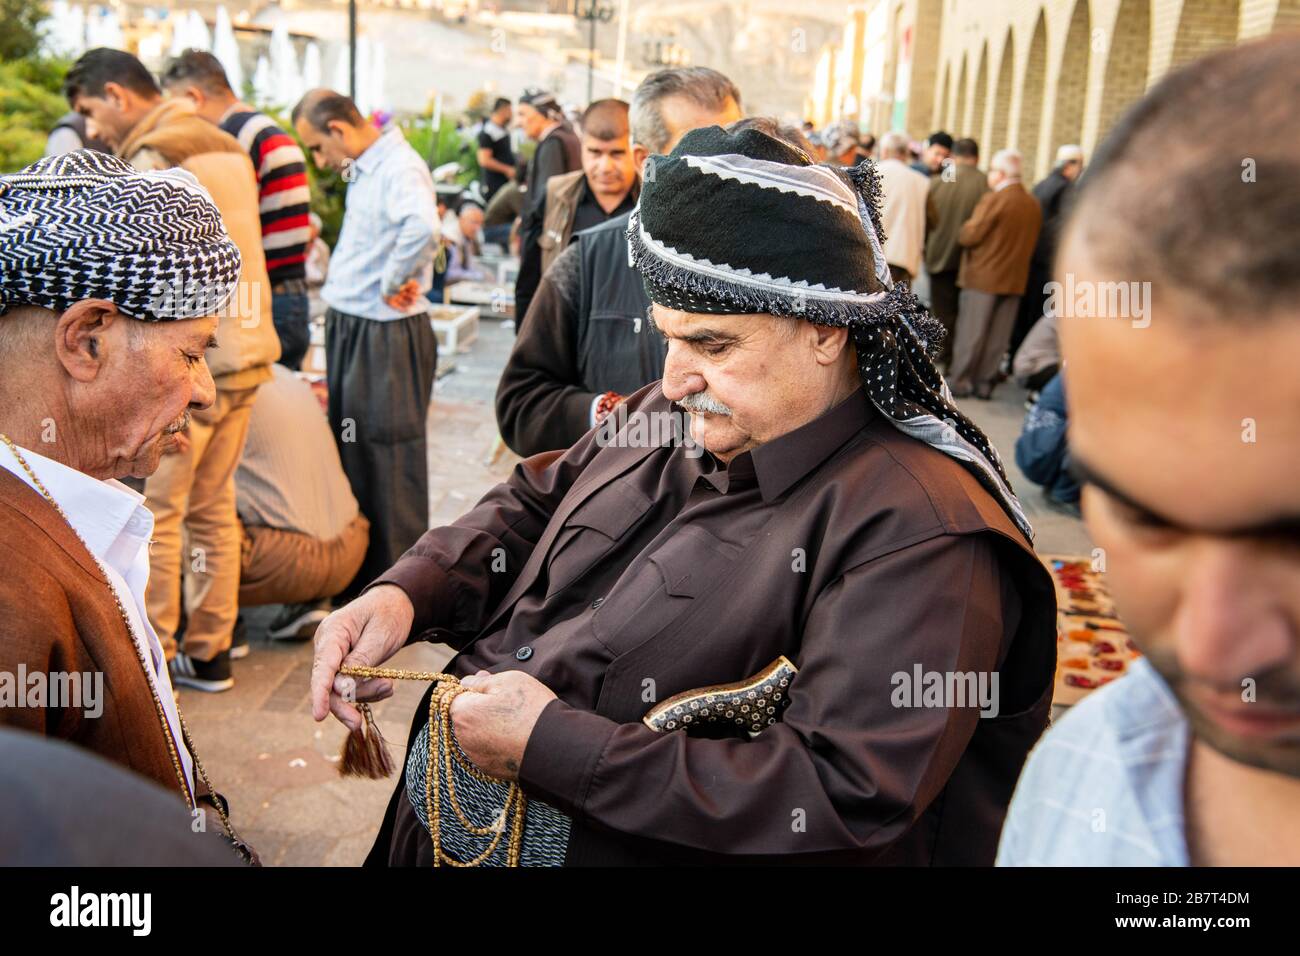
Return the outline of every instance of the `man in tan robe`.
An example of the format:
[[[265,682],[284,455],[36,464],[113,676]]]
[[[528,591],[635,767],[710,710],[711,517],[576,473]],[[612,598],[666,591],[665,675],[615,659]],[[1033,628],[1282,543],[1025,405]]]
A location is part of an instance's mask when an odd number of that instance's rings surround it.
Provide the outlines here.
[[[116,50],[96,49],[82,56],[69,72],[64,90],[72,107],[89,116],[118,155],[140,171],[181,167],[192,174],[209,194],[242,261],[238,293],[220,321],[221,348],[207,357],[217,392],[212,406],[196,414],[187,440],[165,458],[144,489],[156,523],[148,606],[177,683],[205,691],[224,691],[233,686],[230,660],[247,652],[247,645],[232,647],[237,611],[241,540],[235,504],[234,475],[244,444],[257,387],[271,377],[270,366],[281,354],[272,320],[271,292],[262,245],[256,177],[248,155],[233,137],[197,116],[189,100],[164,100],[153,78],[135,56]],[[178,645],[183,590],[187,625]]]
[[[116,479],[150,476],[190,423],[190,416],[212,406],[216,390],[204,357],[239,278],[240,257],[208,195],[191,175],[181,170],[140,174],[116,158],[85,150],[47,159],[0,180],[0,723],[73,742],[127,767],[180,795],[195,814],[194,830],[230,830],[224,808],[195,757],[173,696],[163,649],[145,607],[153,519],[141,495]]]

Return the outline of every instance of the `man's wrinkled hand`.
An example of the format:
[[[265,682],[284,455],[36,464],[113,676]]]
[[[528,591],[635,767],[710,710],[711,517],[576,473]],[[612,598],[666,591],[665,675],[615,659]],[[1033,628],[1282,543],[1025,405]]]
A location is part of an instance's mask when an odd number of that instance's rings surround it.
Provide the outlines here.
[[[414,608],[405,591],[393,585],[382,585],[372,589],[331,614],[321,623],[316,633],[311,685],[312,715],[319,722],[331,712],[352,731],[360,728],[361,716],[354,703],[381,700],[391,696],[393,689],[391,680],[374,678],[358,679],[337,674],[342,665],[379,666],[403,646],[413,626]]]
[[[457,740],[468,757],[486,774],[504,780],[517,780],[527,742],[542,711],[557,695],[534,677],[521,671],[507,671],[494,674],[481,671],[474,675],[461,679],[461,685],[472,692],[459,694],[451,704],[452,723]]]
[[[418,301],[421,294],[419,283],[413,279],[409,279],[393,294],[384,298],[384,302],[391,307],[398,310],[404,310],[409,308]]]

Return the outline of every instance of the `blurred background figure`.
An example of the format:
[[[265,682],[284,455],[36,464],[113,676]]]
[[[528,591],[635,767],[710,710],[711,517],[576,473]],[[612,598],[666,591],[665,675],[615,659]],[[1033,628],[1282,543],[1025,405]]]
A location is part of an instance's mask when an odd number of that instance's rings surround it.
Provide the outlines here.
[[[308,254],[305,266],[305,272],[309,288],[318,288],[324,284],[327,278],[330,258],[330,248],[321,237],[322,222],[319,215],[312,211],[309,215],[309,223],[311,240],[308,247]]]
[[[190,49],[172,61],[162,75],[162,88],[169,97],[184,97],[194,104],[196,113],[235,138],[250,157],[258,182],[261,233],[272,297],[272,317],[281,345],[280,363],[292,369],[300,369],[310,343],[308,293],[304,268],[311,229],[308,220],[310,198],[305,157],[296,140],[265,114],[242,102],[233,92],[220,61],[211,53]]]
[[[528,165],[519,225],[520,245],[520,265],[515,287],[516,309],[516,332],[521,328],[542,274],[542,251],[539,243],[543,234],[547,185],[551,177],[581,169],[581,145],[577,136],[565,120],[555,97],[549,92],[534,89],[526,92],[519,100],[517,120],[527,137],[538,144]]]
[[[1043,218],[1041,230],[1032,257],[1025,291],[1009,344],[1009,354],[1014,356],[1031,329],[1043,316],[1048,296],[1045,287],[1050,280],[1058,243],[1058,237],[1073,197],[1073,187],[1084,168],[1082,149],[1077,145],[1064,145],[1059,148],[1052,172],[1034,187],[1033,194],[1040,204]]]
[[[922,150],[920,158],[911,165],[914,170],[927,176],[938,175],[942,170],[945,161],[950,157],[954,145],[953,136],[941,130],[931,134],[926,141]]]
[[[272,379],[261,387],[253,407],[245,449],[235,477],[238,510],[242,531],[239,607],[275,604],[284,605],[267,626],[271,639],[309,638],[328,612],[329,601],[351,582],[365,557],[370,528],[350,488],[327,419],[311,386],[281,364],[275,365]]]
[[[49,156],[61,155],[83,147],[106,153],[112,153],[112,148],[103,140],[89,132],[86,117],[74,111],[69,111],[60,118],[51,130],[47,139],[44,155]]]
[[[906,164],[907,140],[903,133],[889,132],[881,138],[879,170],[882,191],[881,214],[885,236],[884,251],[893,281],[911,283],[920,270],[927,228],[936,222],[936,212],[929,195],[929,178],[918,174]]]
[[[932,314],[942,322],[948,333],[941,346],[939,361],[945,368],[951,363],[952,347],[958,316],[958,270],[961,262],[962,248],[957,241],[959,233],[988,189],[988,177],[978,169],[979,150],[975,139],[963,138],[955,142],[950,164],[941,175],[929,178],[929,195],[934,208],[934,219],[927,233],[924,260],[929,279],[929,290]]]
[[[568,245],[574,234],[630,212],[635,205],[639,191],[639,181],[631,150],[627,102],[615,99],[604,99],[591,104],[581,116],[581,169],[549,178],[543,212],[543,232],[538,241],[541,252],[541,266],[544,273]]]
[[[513,251],[517,253],[518,236],[516,227],[524,205],[523,183],[526,176],[527,162],[516,160],[516,176],[496,191],[486,206],[484,221],[484,241],[498,245],[508,252]]]
[[[324,88],[308,92],[292,110],[295,131],[318,165],[349,173],[344,221],[321,296],[327,304],[325,337],[329,418],[343,467],[371,530],[365,561],[344,594],[355,593],[398,558],[427,529],[429,501],[427,439],[427,417],[437,365],[437,342],[430,323],[425,291],[432,286],[433,260],[441,232],[433,181],[428,166],[395,126],[383,132],[364,119],[352,99]]]
[[[954,340],[952,361],[947,378],[954,397],[990,398],[996,383],[999,363],[1006,349],[1028,273],[1030,259],[1041,224],[1041,211],[1037,202],[1021,185],[1021,156],[1014,150],[1001,150],[993,156],[988,177],[989,191],[980,199],[970,218],[958,231],[958,243],[964,248],[957,282],[960,287],[959,314]]]
[[[482,126],[477,138],[477,159],[481,172],[481,182],[485,201],[490,201],[497,191],[515,177],[515,155],[511,141],[510,131],[513,112],[511,101],[507,98],[501,97],[495,101],[492,112]]]
[[[823,140],[826,144],[825,161],[834,163],[841,166],[854,166],[870,154],[863,147],[857,126],[849,120],[826,129]]]
[[[456,216],[445,231],[443,239],[447,249],[448,258],[445,283],[449,286],[462,281],[490,281],[491,275],[475,262],[481,252],[480,237],[482,233],[485,214],[483,206],[473,199],[467,198],[460,201]]]
[[[1044,315],[1038,321],[1015,353],[1011,371],[1016,383],[1028,390],[1030,402],[1036,399],[1036,394],[1056,373],[1061,363],[1058,335],[1058,318],[1054,315]]]
[[[1041,487],[1047,502],[1079,517],[1080,482],[1070,472],[1070,459],[1067,439],[1068,417],[1063,377],[1058,371],[1048,380],[1027,412],[1021,433],[1015,444],[1015,462],[1028,479]]]

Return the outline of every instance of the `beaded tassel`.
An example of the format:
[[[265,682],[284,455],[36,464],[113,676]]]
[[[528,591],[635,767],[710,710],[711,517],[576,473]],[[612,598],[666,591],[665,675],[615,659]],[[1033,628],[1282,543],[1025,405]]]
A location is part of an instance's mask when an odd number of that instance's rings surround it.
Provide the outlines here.
[[[357,706],[362,716],[361,727],[350,732],[345,740],[339,764],[339,773],[343,776],[357,776],[372,779],[380,779],[390,776],[395,768],[386,743],[379,729],[368,704],[362,703]]]
[[[504,836],[507,840],[507,867],[520,867],[527,800],[517,782],[507,784],[507,796],[501,813],[493,825],[481,828],[471,821],[460,806],[455,791],[453,762],[482,783],[505,783],[485,774],[458,751],[451,733],[451,703],[459,693],[466,691],[456,676],[444,673],[347,665],[339,668],[339,674],[354,677],[418,680],[436,683],[429,704],[430,751],[426,768],[425,808],[433,845],[433,866],[478,867],[492,856]],[[340,774],[376,778],[389,775],[394,767],[367,703],[357,706],[362,714],[362,726],[348,735],[340,763]],[[441,844],[441,778],[445,773],[448,803],[465,831],[481,836],[492,835],[487,848],[470,861],[459,861],[444,851]],[[439,768],[439,753],[444,766]]]

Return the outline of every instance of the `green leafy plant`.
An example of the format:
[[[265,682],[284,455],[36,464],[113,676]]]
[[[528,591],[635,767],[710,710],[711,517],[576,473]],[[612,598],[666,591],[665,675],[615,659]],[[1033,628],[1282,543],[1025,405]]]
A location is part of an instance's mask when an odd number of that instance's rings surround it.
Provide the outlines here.
[[[34,162],[43,155],[48,134],[60,117],[69,110],[61,91],[62,82],[69,65],[64,60],[30,59],[0,61],[0,172],[14,172]]]
[[[16,60],[36,56],[40,45],[40,24],[49,14],[41,0],[0,0],[0,60]]]

